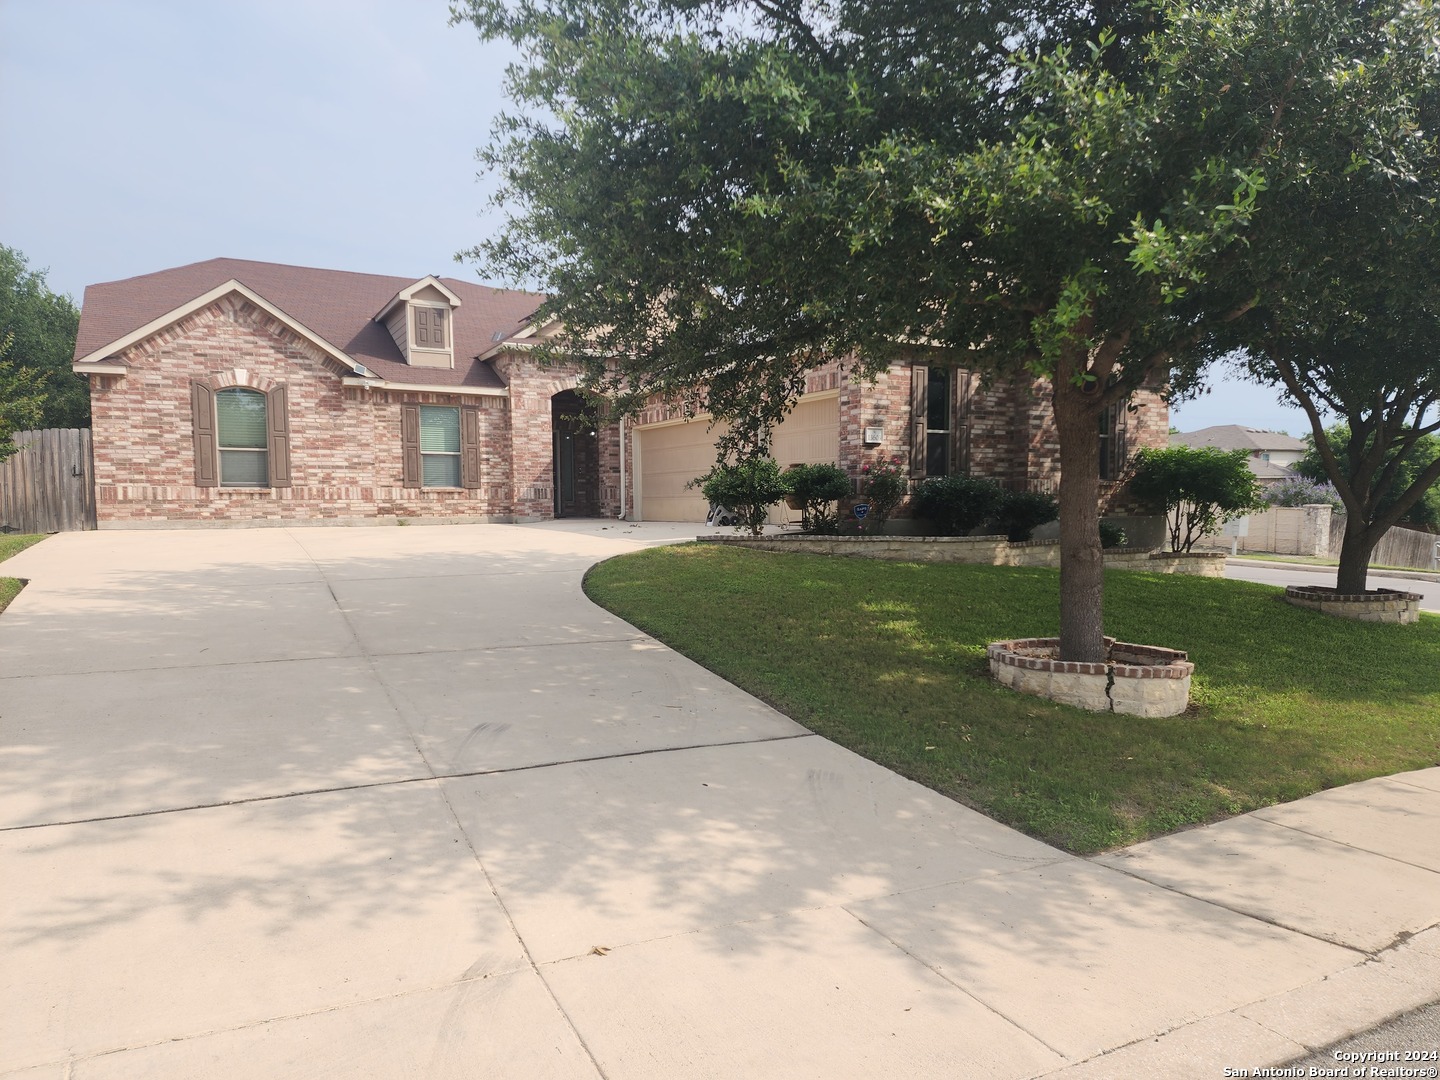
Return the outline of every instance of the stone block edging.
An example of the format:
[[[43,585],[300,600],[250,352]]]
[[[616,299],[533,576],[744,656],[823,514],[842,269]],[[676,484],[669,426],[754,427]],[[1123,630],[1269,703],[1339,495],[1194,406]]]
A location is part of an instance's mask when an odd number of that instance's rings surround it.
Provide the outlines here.
[[[1023,567],[1059,567],[1059,541],[1008,542],[1003,536],[932,537],[908,535],[826,536],[791,534],[773,534],[756,537],[740,534],[714,534],[696,537],[698,542],[739,545],[763,551],[796,552],[899,561],[946,562]],[[1193,553],[1182,555],[1157,553],[1142,547],[1105,549],[1104,557],[1107,568],[1218,577],[1224,575],[1224,553]]]
[[[1108,660],[1102,663],[1055,660],[1059,638],[1030,638],[990,643],[986,649],[991,673],[997,681],[1017,691],[1095,711],[1110,711],[1147,717],[1173,716],[1186,711],[1193,665],[1184,651],[1121,642],[1105,637]]]
[[[1285,600],[1292,605],[1331,616],[1363,621],[1411,624],[1419,621],[1421,594],[1389,589],[1378,589],[1361,593],[1341,594],[1331,587],[1306,585],[1302,586],[1291,585],[1285,588]]]

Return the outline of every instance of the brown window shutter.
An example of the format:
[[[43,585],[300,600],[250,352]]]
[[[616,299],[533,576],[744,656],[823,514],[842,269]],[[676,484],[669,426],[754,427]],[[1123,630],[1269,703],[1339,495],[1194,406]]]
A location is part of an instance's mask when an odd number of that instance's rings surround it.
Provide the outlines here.
[[[206,383],[194,380],[191,384],[192,398],[192,419],[195,459],[195,484],[199,487],[215,487],[218,483],[218,457],[215,424],[214,390]]]
[[[420,417],[418,405],[404,405],[401,409],[402,443],[402,484],[406,487],[418,488],[422,486],[422,474],[420,444]]]
[[[433,347],[440,349],[446,348],[445,320],[445,311],[441,309],[432,309],[432,341]]]
[[[472,490],[480,487],[481,475],[480,430],[480,411],[473,407],[461,408],[461,445],[462,455],[461,462],[462,486]]]
[[[910,472],[913,480],[925,477],[926,454],[927,398],[929,369],[927,365],[913,365],[911,369],[912,375],[911,399],[912,415],[912,436],[910,452]]]
[[[969,475],[968,439],[971,384],[971,372],[955,368],[952,372],[953,398],[950,455],[950,473],[958,475]]]
[[[1117,404],[1118,414],[1115,444],[1116,460],[1117,464],[1116,471],[1117,478],[1122,476],[1129,460],[1128,441],[1128,425],[1130,400],[1126,398]]]
[[[290,443],[290,434],[288,425],[287,388],[281,383],[267,393],[267,445],[270,487],[288,487],[292,486]]]
[[[415,310],[416,336],[416,346],[429,348],[434,346],[431,325],[431,309],[418,306]]]

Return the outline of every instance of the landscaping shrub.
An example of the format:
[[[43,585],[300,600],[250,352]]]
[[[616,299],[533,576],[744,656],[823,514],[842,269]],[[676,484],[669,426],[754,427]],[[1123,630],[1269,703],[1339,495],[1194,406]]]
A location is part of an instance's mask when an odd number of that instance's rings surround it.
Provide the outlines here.
[[[1129,541],[1127,535],[1122,527],[1114,522],[1102,520],[1099,525],[1099,534],[1103,548],[1125,547]]]
[[[1135,456],[1136,473],[1130,483],[1131,494],[1166,518],[1171,550],[1188,552],[1202,535],[1215,532],[1222,523],[1263,506],[1259,484],[1248,466],[1248,453],[1242,449],[1226,452],[1213,447],[1196,448],[1181,445],[1162,449],[1142,449]]]
[[[834,464],[793,464],[780,475],[788,494],[800,505],[802,517],[801,527],[803,533],[834,534],[839,532],[839,518],[833,504],[852,493],[851,481],[846,473]]]
[[[903,475],[901,458],[897,456],[883,457],[872,464],[866,463],[861,469],[861,492],[871,509],[863,525],[879,532],[906,494],[907,482]]]
[[[748,529],[752,535],[760,535],[771,507],[780,501],[788,494],[777,463],[770,457],[752,457],[736,464],[722,463],[715,466],[706,474],[693,480],[691,485],[698,485],[710,504],[726,507],[738,517],[737,529]]]
[[[1005,490],[994,480],[962,476],[926,477],[915,488],[914,501],[916,513],[932,522],[937,535],[965,535],[998,515],[1005,500]]]
[[[1015,491],[1006,491],[998,511],[991,522],[994,531],[1004,532],[1009,541],[1018,542],[1030,540],[1036,527],[1057,519],[1059,510],[1058,503],[1053,496],[1037,492]]]
[[[1269,506],[1292,507],[1319,504],[1328,504],[1338,513],[1345,513],[1345,507],[1334,486],[1328,482],[1318,482],[1305,476],[1297,476],[1269,485],[1264,492],[1264,500]]]

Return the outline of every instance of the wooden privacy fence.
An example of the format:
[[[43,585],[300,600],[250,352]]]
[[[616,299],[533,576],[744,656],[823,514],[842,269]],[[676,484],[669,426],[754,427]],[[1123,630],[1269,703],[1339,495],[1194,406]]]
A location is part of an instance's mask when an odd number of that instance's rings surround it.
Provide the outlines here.
[[[1377,545],[1370,559],[1370,566],[1410,567],[1429,570],[1433,565],[1432,558],[1439,535],[1411,528],[1395,527],[1388,530]],[[1344,537],[1345,516],[1337,515],[1331,519],[1330,542],[1332,555],[1338,558]]]
[[[27,533],[44,533],[96,529],[96,517],[91,434],[90,429],[48,429],[15,433],[12,440],[22,449],[0,463],[0,530]]]

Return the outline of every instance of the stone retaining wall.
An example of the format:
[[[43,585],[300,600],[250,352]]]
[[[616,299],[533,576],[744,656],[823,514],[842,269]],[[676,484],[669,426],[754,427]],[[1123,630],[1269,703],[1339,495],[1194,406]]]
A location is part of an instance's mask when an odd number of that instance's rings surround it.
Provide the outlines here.
[[[1056,660],[1059,638],[1021,639],[991,643],[986,650],[992,675],[997,681],[1019,692],[1094,711],[1109,711],[1145,717],[1165,717],[1181,714],[1188,706],[1188,694],[1194,667],[1183,651],[1116,641],[1106,637],[1107,660],[1098,664]]]
[[[1339,594],[1332,587],[1315,586],[1286,586],[1285,600],[1292,605],[1334,616],[1356,620],[1408,624],[1418,622],[1422,597],[1418,594],[1387,589],[1380,589],[1358,594]]]
[[[1023,567],[1060,566],[1059,541],[1035,541],[1011,543],[1002,536],[941,537],[903,536],[818,536],[787,534],[758,536],[720,534],[697,537],[700,542],[741,545],[761,551],[794,552],[912,562],[944,562]],[[1194,553],[1188,554],[1156,553],[1144,548],[1118,548],[1105,551],[1106,568],[1223,577],[1224,553]]]

